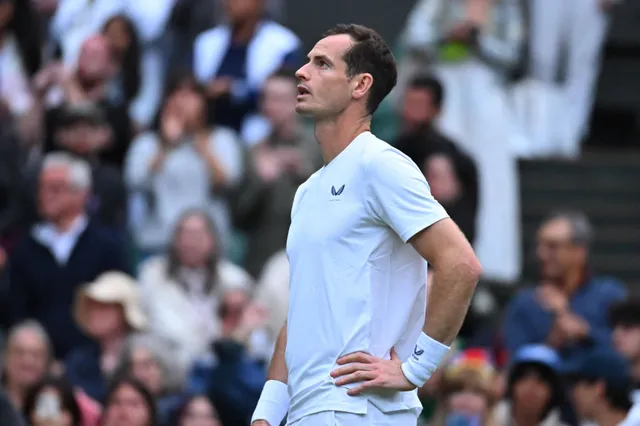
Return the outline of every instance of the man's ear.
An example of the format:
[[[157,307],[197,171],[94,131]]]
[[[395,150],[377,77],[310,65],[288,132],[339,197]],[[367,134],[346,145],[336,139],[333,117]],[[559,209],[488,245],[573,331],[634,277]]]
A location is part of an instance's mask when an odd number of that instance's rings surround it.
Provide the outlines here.
[[[367,73],[356,75],[353,80],[354,84],[352,91],[352,95],[354,99],[360,99],[366,96],[372,86],[373,82],[373,78],[371,74]]]

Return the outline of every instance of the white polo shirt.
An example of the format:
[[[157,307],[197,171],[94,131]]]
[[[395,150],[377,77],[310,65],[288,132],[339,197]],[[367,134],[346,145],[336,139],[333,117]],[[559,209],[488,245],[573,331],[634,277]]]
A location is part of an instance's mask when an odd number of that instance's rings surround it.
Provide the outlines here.
[[[407,241],[418,232],[449,215],[432,196],[423,174],[409,158],[369,132],[361,134],[332,161],[309,178],[297,191],[292,210],[292,220],[287,243],[287,251],[291,269],[286,358],[291,405],[288,421],[293,422],[307,415],[323,411],[340,411],[365,414],[369,401],[382,411],[387,412],[421,407],[416,391],[373,393],[356,397],[348,396],[346,387],[337,387],[330,375],[339,357],[360,350],[388,360],[393,346],[402,360],[409,358],[424,323],[426,304],[426,262]]]

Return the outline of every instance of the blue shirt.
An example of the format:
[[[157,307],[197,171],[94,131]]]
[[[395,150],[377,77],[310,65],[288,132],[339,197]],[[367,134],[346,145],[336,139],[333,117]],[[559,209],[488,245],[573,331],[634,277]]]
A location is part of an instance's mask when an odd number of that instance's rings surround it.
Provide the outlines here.
[[[609,322],[609,309],[613,303],[623,300],[626,296],[627,291],[623,284],[616,279],[603,277],[590,277],[572,296],[569,302],[570,311],[586,320],[589,325],[589,336],[580,342],[562,348],[558,351],[565,362],[578,356],[586,349],[601,346],[611,346],[611,326]],[[537,297],[535,288],[522,290],[511,300],[506,309],[503,328],[505,346],[511,355],[523,346],[531,344],[543,344],[552,329],[555,319],[553,314],[542,307]]]

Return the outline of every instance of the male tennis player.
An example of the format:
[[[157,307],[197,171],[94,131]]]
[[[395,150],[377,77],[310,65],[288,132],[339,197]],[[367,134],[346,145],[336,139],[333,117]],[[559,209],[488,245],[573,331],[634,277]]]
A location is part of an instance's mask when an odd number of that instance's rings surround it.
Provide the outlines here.
[[[296,72],[300,82],[296,111],[315,120],[315,131],[326,165],[299,187],[293,203],[287,249],[290,265],[290,295],[288,319],[280,334],[264,389],[252,420],[253,426],[279,426],[288,411],[288,425],[305,426],[415,425],[421,408],[416,389],[424,384],[441,361],[460,328],[482,268],[465,237],[432,196],[420,169],[407,157],[369,132],[372,113],[397,83],[396,63],[387,45],[375,31],[359,25],[339,25],[325,34],[308,55],[309,61]],[[426,281],[428,260],[435,270],[427,311]]]

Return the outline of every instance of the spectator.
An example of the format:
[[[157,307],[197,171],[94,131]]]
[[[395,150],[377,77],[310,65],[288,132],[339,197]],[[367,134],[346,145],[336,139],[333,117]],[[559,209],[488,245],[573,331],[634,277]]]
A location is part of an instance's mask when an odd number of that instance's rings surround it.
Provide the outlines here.
[[[307,128],[295,112],[297,89],[297,79],[293,72],[281,71],[268,78],[263,89],[261,105],[264,117],[269,121],[272,132],[265,141],[251,148],[254,171],[242,188],[240,196],[241,211],[234,217],[238,224],[248,235],[248,250],[244,263],[249,273],[255,277],[259,275],[267,259],[278,251],[285,248],[293,201],[297,188],[314,172],[322,166],[323,162],[319,148],[312,131]]]
[[[151,123],[156,114],[161,98],[163,76],[162,70],[158,68],[154,58],[143,51],[134,23],[124,15],[117,15],[110,18],[103,27],[103,34],[108,40],[116,63],[117,73],[112,82],[114,92],[112,96],[129,105],[129,115],[135,124],[137,130],[146,129]]]
[[[104,271],[129,271],[123,242],[109,230],[88,219],[85,208],[87,197],[91,189],[91,172],[87,163],[63,153],[53,153],[45,157],[40,175],[38,194],[39,207],[44,221],[34,226],[29,234],[24,236],[10,257],[11,310],[13,321],[29,318],[37,319],[45,328],[52,342],[56,359],[63,358],[73,349],[89,341],[79,330],[72,317],[70,308],[80,286],[93,280]]]
[[[423,171],[431,174],[427,179],[433,192],[439,185],[449,195],[437,200],[443,204],[452,218],[462,230],[471,243],[475,242],[476,219],[478,207],[478,173],[474,161],[456,144],[438,130],[436,122],[440,114],[445,95],[444,89],[437,78],[426,75],[417,75],[408,84],[402,100],[401,116],[403,123],[403,133],[393,144],[416,163]],[[437,153],[446,158],[439,158],[432,167],[428,167],[428,160]]]
[[[143,294],[143,299],[150,318],[150,328],[152,332],[167,339],[179,348],[180,365],[186,368],[199,356],[206,352],[210,344],[221,335],[221,325],[218,314],[222,296],[226,291],[237,289],[249,291],[253,285],[253,281],[245,271],[222,258],[218,237],[214,225],[204,211],[192,210],[184,213],[176,224],[171,244],[167,254],[153,257],[146,261],[140,268],[140,283]]]
[[[135,378],[143,384],[155,398],[157,409],[157,417],[159,425],[170,425],[169,421],[185,398],[177,392],[183,386],[184,372],[175,358],[175,350],[165,341],[149,334],[137,334],[129,337],[118,366],[116,376],[130,376]]]
[[[203,93],[194,84],[187,82],[170,89],[162,109],[158,133],[145,133],[134,141],[127,156],[125,171],[125,179],[134,196],[144,207],[133,218],[135,240],[145,253],[156,253],[165,249],[169,243],[171,231],[178,218],[188,209],[205,206],[207,211],[214,219],[220,233],[223,253],[229,241],[231,229],[229,210],[225,192],[237,183],[243,172],[243,157],[241,147],[234,132],[224,127],[209,128],[205,121],[206,107]],[[152,201],[152,208],[148,201]]]
[[[138,381],[132,378],[119,378],[112,384],[106,398],[104,413],[100,426],[158,426],[155,415],[156,412],[154,399],[150,392]]]
[[[459,178],[469,171],[469,176],[475,175],[475,167],[471,159],[460,152],[456,157],[445,153],[433,153],[421,165],[423,173],[428,181],[433,196],[446,210],[449,215],[460,228],[470,242],[474,242],[475,238],[477,203],[477,180],[473,183],[466,184]]]
[[[197,395],[189,398],[183,405],[179,411],[175,425],[178,426],[222,426],[217,411],[208,398],[207,396]]]
[[[208,394],[220,414],[221,423],[232,425],[249,423],[253,411],[256,405],[266,378],[266,361],[273,353],[273,344],[268,339],[263,329],[267,319],[263,307],[250,301],[247,293],[237,290],[232,290],[225,295],[220,314],[223,328],[222,337],[212,345],[211,353],[203,357],[196,362],[188,380],[187,391],[191,394]]]
[[[581,419],[594,422],[598,425],[625,426],[637,426],[637,418],[629,418],[628,415],[632,405],[629,394],[631,387],[631,372],[630,367],[624,358],[610,349],[596,349],[585,354],[567,367],[567,372],[570,376],[573,384],[571,394],[573,403],[578,414]]]
[[[46,376],[52,360],[50,342],[45,330],[41,325],[34,321],[26,321],[11,328],[8,333],[3,355],[2,384],[14,406],[21,411],[25,406],[25,399],[29,390]]]
[[[0,53],[1,59],[0,64],[0,121],[8,115],[17,118],[22,139],[33,139],[34,131],[30,128],[38,125],[37,121],[38,117],[29,83],[31,78],[40,67],[41,63],[41,49],[38,29],[32,24],[37,20],[30,1],[6,0],[0,3]]]
[[[496,407],[496,418],[498,426],[565,426],[561,419],[561,408],[564,401],[564,385],[561,380],[560,373],[562,367],[560,358],[554,350],[544,346],[531,345],[523,347],[512,360],[508,380],[506,399]]]
[[[633,299],[613,306],[610,313],[610,317],[613,328],[613,338],[614,346],[619,353],[628,360],[631,365],[631,372],[633,383],[632,401],[634,405],[628,417],[640,423],[640,300]]]
[[[264,17],[265,7],[264,0],[223,0],[224,9],[230,23],[218,26],[200,35],[196,40],[194,46],[194,70],[199,81],[207,86],[207,95],[211,102],[215,102],[216,108],[215,115],[210,118],[210,122],[240,130],[244,119],[253,113],[257,113],[259,92],[267,78],[282,67],[297,67],[302,62],[301,43],[297,36],[288,29]]]
[[[124,181],[119,170],[112,165],[102,162],[99,155],[111,142],[113,135],[107,121],[103,110],[97,105],[93,103],[65,104],[60,112],[54,135],[55,149],[66,151],[87,161],[91,167],[93,184],[87,207],[89,215],[104,224],[122,232],[126,229],[127,221],[127,196]],[[36,171],[35,176],[39,173],[40,163],[32,166]]]
[[[107,272],[102,274],[93,282],[79,290],[75,301],[74,312],[77,324],[95,343],[80,347],[71,352],[65,362],[67,376],[72,384],[84,390],[90,397],[103,402],[107,391],[107,381],[114,374],[127,337],[132,333],[143,331],[147,326],[147,319],[141,308],[136,281],[125,274],[118,272]]]
[[[0,389],[0,421],[3,424],[15,426],[26,426],[23,420],[22,416],[15,408],[5,393]]]
[[[57,426],[82,426],[82,416],[72,388],[69,383],[62,379],[52,378],[48,378],[41,381],[30,389],[25,401],[25,406],[23,412],[25,418],[29,422],[30,426],[48,426],[54,424]]]
[[[11,118],[7,116],[3,118],[0,111],[0,245],[7,247],[11,246],[24,223],[21,216],[24,212],[25,197],[24,192],[24,184],[22,180],[22,174],[25,163],[25,156],[17,132]]]
[[[76,68],[69,68],[57,63],[52,63],[40,72],[35,79],[35,85],[38,91],[44,99],[45,106],[47,110],[45,117],[46,132],[45,152],[55,149],[54,140],[54,131],[62,113],[60,106],[65,103],[95,102],[104,110],[113,135],[108,146],[104,147],[100,155],[101,159],[116,166],[121,166],[132,135],[132,126],[124,102],[110,97],[111,82],[117,70],[108,39],[100,34],[86,40],[82,45]]]
[[[535,288],[522,290],[511,300],[506,308],[503,332],[506,347],[513,356],[524,345],[535,344],[546,344],[558,350],[565,361],[572,359],[591,347],[611,347],[611,329],[608,316],[608,308],[625,297],[626,291],[623,285],[615,279],[595,276],[591,273],[588,263],[589,246],[592,239],[591,225],[584,214],[576,212],[560,212],[551,215],[538,229],[536,252],[540,266],[540,281]]]
[[[444,367],[442,383],[438,393],[438,404],[431,426],[443,426],[455,424],[470,424],[482,426],[495,426],[496,422],[492,412],[495,401],[495,397],[492,392],[495,378],[495,370],[487,353],[480,349],[471,348],[464,351],[454,356],[450,363]]]
[[[433,70],[441,80],[447,94],[439,121],[442,130],[464,146],[477,164],[480,181],[488,184],[480,186],[479,204],[478,237],[474,247],[483,266],[484,276],[494,280],[511,281],[518,277],[520,268],[518,210],[518,179],[516,157],[512,147],[526,137],[516,125],[507,102],[505,84],[507,77],[518,64],[525,37],[522,0],[419,0],[411,13],[403,38],[403,45],[409,52],[410,58],[426,56],[430,59]]]

